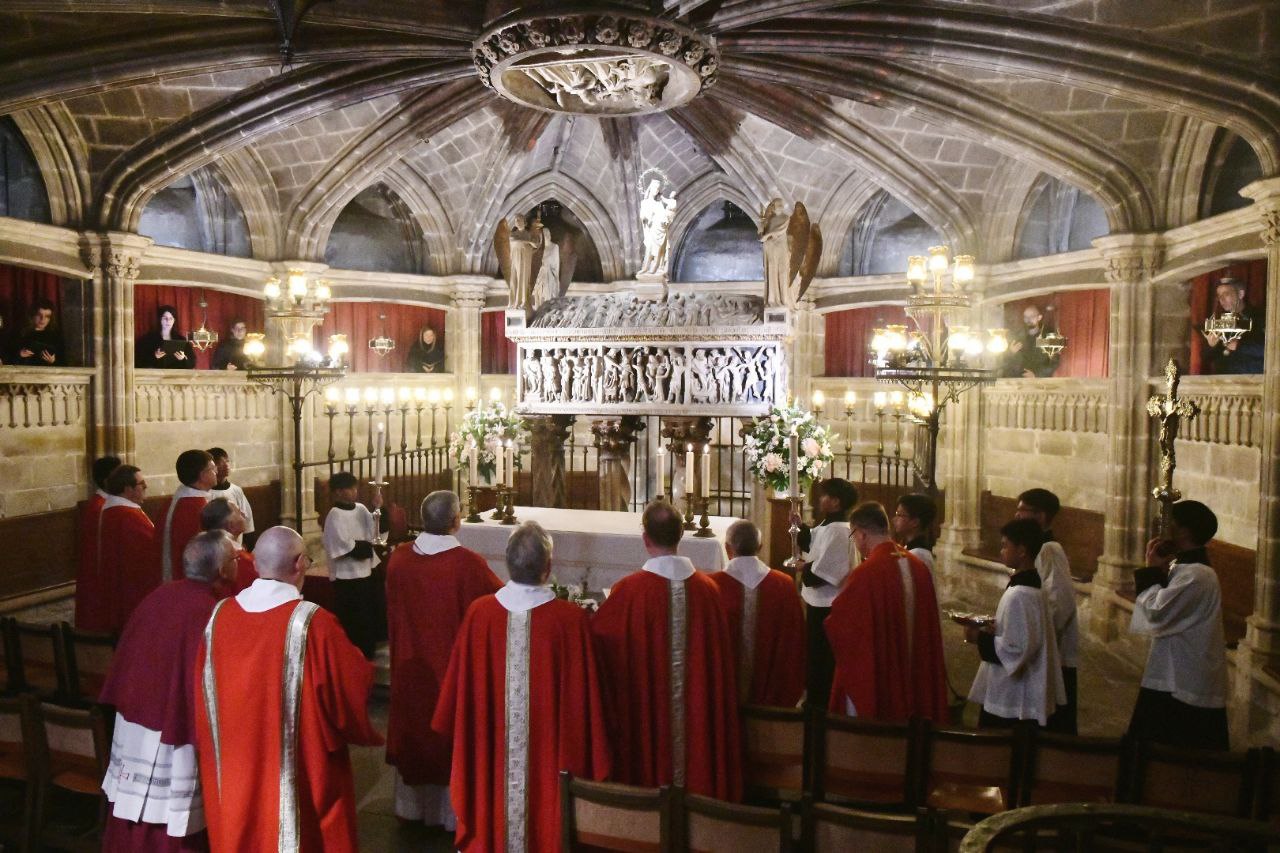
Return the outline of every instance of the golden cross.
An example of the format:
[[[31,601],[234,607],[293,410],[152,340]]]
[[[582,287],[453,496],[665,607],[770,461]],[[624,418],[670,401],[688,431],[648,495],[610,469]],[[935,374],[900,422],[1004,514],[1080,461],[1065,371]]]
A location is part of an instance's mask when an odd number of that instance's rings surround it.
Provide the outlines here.
[[[1178,388],[1181,376],[1180,369],[1174,358],[1170,358],[1165,366],[1166,394],[1150,396],[1147,405],[1148,415],[1157,419],[1159,424],[1160,472],[1160,482],[1151,492],[1160,505],[1159,522],[1159,533],[1163,536],[1168,534],[1171,505],[1181,498],[1181,493],[1173,487],[1173,477],[1176,466],[1175,442],[1182,420],[1190,421],[1199,414],[1200,409],[1196,402],[1178,397]]]

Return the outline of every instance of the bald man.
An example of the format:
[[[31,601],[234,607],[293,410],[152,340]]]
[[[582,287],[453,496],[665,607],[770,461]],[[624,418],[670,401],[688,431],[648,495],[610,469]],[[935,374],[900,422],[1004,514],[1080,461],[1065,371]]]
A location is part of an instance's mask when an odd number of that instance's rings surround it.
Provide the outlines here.
[[[209,620],[198,659],[197,708],[197,748],[212,851],[275,849],[294,837],[298,850],[357,851],[354,785],[348,745],[381,745],[383,737],[371,727],[366,708],[374,671],[331,613],[301,599],[300,590],[310,561],[300,535],[287,527],[273,527],[260,535],[254,553],[259,577],[248,589],[219,603]],[[279,784],[286,777],[294,780],[292,787]],[[281,749],[285,741],[291,741],[294,749]]]

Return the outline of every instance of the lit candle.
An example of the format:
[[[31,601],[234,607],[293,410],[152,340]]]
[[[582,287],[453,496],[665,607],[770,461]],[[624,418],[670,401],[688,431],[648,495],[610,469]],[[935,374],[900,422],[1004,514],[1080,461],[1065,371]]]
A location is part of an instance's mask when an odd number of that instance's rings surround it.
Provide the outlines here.
[[[505,484],[504,473],[504,450],[500,443],[494,450],[495,464],[495,469],[494,482],[499,485]]]
[[[702,480],[701,497],[705,498],[709,497],[711,451],[710,441],[704,445],[702,456]]]
[[[852,390],[848,390],[845,394],[845,404],[846,408],[852,409],[857,401],[857,396],[856,392]]]
[[[654,478],[656,483],[658,495],[665,495],[665,486],[666,456],[667,452],[664,445],[659,444],[655,456],[655,473]]]
[[[883,411],[887,402],[887,393],[882,391],[878,391],[873,393],[873,399],[874,407],[877,412]]]
[[[694,487],[695,469],[695,463],[693,447],[693,443],[688,443],[685,458],[685,478],[684,489],[686,496],[691,497],[695,495]]]
[[[514,441],[508,440],[505,447],[506,459],[506,471],[507,477],[506,484],[508,488],[514,488]]]
[[[474,487],[478,485],[478,451],[474,438],[468,442],[469,474],[468,485]]]
[[[381,483],[385,481],[386,464],[385,449],[385,427],[383,423],[379,422],[376,429],[375,446],[375,482]]]
[[[799,497],[798,461],[799,453],[799,440],[797,432],[793,430],[790,435],[789,440],[789,480],[788,485],[791,496],[795,497]]]

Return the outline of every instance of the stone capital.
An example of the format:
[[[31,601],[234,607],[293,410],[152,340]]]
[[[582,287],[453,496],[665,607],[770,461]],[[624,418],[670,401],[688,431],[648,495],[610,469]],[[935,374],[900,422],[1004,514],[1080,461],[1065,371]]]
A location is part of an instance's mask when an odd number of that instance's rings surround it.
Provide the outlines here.
[[[1252,182],[1240,191],[1241,195],[1254,200],[1263,226],[1260,235],[1265,246],[1273,246],[1280,243],[1280,176]]]
[[[1158,234],[1117,234],[1100,237],[1092,241],[1094,247],[1100,251],[1105,264],[1104,275],[1111,284],[1133,283],[1154,276],[1162,262],[1163,248],[1163,238]]]
[[[713,419],[709,417],[693,416],[678,416],[662,418],[661,436],[668,440],[671,453],[684,453],[688,444],[700,445],[709,441],[714,425]]]
[[[140,273],[142,260],[147,250],[154,242],[151,238],[128,232],[82,232],[79,240],[81,256],[90,278],[102,274],[114,280],[135,280]]]
[[[631,445],[635,443],[639,433],[645,429],[645,421],[641,416],[625,415],[624,416],[592,420],[590,430],[597,439],[600,452],[614,454],[628,451]]]
[[[480,309],[485,306],[491,278],[477,275],[450,276],[446,279],[450,286],[451,292],[451,300],[454,307]]]

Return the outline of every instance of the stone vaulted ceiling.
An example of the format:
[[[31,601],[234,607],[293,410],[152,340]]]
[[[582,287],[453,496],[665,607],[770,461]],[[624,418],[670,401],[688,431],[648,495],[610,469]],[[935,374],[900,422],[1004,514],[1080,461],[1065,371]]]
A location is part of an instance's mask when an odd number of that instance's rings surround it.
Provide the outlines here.
[[[611,119],[545,114],[502,100],[480,82],[471,61],[471,43],[494,19],[535,8],[517,3],[325,0],[304,4],[291,64],[282,68],[279,31],[268,0],[6,0],[0,12],[0,114],[10,114],[33,145],[61,224],[133,230],[149,198],[177,178],[214,163],[245,210],[260,257],[321,259],[332,222],[351,198],[377,181],[393,189],[419,222],[434,272],[494,271],[488,238],[496,218],[552,197],[573,210],[598,245],[606,278],[629,276],[638,265],[637,183],[645,170],[661,169],[682,199],[677,232],[709,204],[728,199],[753,214],[772,196],[803,200],[835,244],[844,240],[859,210],[882,189],[895,196],[958,246],[995,261],[1008,252],[1010,192],[1047,173],[1093,195],[1106,212],[1113,234],[1176,226],[1171,187],[1198,186],[1184,152],[1225,129],[1249,143],[1267,176],[1280,174],[1280,4],[1270,0],[1046,0],[867,2],[824,0],[657,0],[614,5],[675,20],[714,37],[721,53],[718,83],[692,102],[664,113]],[[828,250],[823,265],[834,266],[839,250]]]

